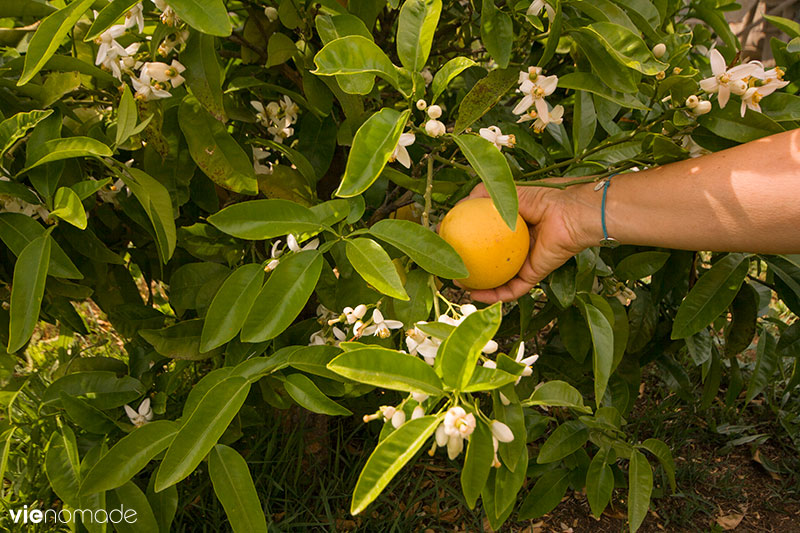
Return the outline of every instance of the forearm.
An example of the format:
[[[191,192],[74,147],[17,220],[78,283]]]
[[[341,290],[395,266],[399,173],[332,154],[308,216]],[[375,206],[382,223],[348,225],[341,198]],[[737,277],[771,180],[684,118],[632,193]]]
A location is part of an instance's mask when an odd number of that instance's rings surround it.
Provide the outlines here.
[[[615,176],[607,193],[606,220],[609,235],[623,243],[692,250],[743,251],[770,253],[800,253],[800,129],[765,138],[706,156],[679,162],[640,172]],[[597,192],[591,184],[572,191],[571,195],[577,207],[579,238],[583,246],[595,246],[603,236],[600,222],[602,190]]]

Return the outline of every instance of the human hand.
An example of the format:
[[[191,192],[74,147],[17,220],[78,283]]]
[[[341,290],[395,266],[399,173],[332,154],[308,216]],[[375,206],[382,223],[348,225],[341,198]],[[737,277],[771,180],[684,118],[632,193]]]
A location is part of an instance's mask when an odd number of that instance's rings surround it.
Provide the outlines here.
[[[591,203],[583,199],[586,189],[585,185],[570,187],[564,190],[531,186],[517,187],[519,202],[519,213],[529,226],[531,241],[529,254],[520,271],[514,278],[502,286],[492,289],[471,291],[471,297],[475,300],[487,303],[515,300],[528,292],[543,279],[573,256],[587,247],[587,242],[593,242],[582,228],[586,207],[592,208]],[[489,197],[483,184],[479,184],[470,193],[469,198]]]

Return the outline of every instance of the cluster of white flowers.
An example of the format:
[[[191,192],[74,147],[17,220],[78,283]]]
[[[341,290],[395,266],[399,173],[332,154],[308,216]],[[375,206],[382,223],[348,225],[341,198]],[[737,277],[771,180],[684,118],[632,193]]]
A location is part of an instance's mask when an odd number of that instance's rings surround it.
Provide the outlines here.
[[[415,327],[407,331],[405,342],[410,354],[415,356],[418,355],[422,356],[426,363],[432,366],[443,339],[438,338],[427,334],[417,326],[423,325],[427,322],[418,322]],[[458,326],[469,315],[478,310],[473,304],[460,305],[460,314],[455,318],[445,314],[440,315],[436,321],[447,324],[453,326]],[[483,353],[488,354],[494,353],[498,349],[498,345],[493,339],[486,343],[482,350]]]
[[[543,76],[541,67],[531,66],[525,71],[520,72],[518,82],[519,86],[517,92],[523,93],[523,97],[511,112],[517,115],[522,115],[517,122],[535,121],[533,125],[534,132],[541,133],[548,124],[562,124],[564,109],[560,104],[550,110],[545,98],[553,93],[557,87],[558,77],[554,75],[550,76]]]
[[[759,102],[765,97],[777,90],[786,86],[789,82],[782,79],[784,72],[779,68],[765,70],[762,63],[758,61],[751,61],[728,69],[724,58],[718,50],[712,49],[709,56],[712,72],[712,76],[700,81],[700,86],[706,93],[718,95],[718,103],[722,109],[726,106],[732,93],[741,97],[741,105],[740,112],[743,118],[748,108],[761,113]]]
[[[524,365],[524,368],[521,375],[516,380],[515,384],[519,383],[522,377],[527,377],[532,375],[532,366],[538,359],[540,355],[536,354],[526,357],[524,356],[525,352],[525,346],[524,342],[520,342],[515,357],[515,362]],[[483,366],[487,368],[496,369],[497,365],[495,361],[491,360],[487,360],[483,362]],[[500,397],[504,405],[508,405],[509,401],[505,395],[501,392]]]
[[[292,234],[288,234],[286,238],[286,245],[290,252],[297,252],[317,249],[320,243],[318,238],[313,239],[301,247],[298,242],[296,237]],[[270,256],[270,262],[266,265],[265,270],[267,272],[274,270],[278,265],[285,249],[281,247],[282,241],[279,239],[272,244]]]
[[[348,336],[337,324],[343,325],[346,329],[350,328],[351,338],[356,338],[373,335],[382,338],[387,338],[391,336],[391,330],[402,329],[402,322],[385,318],[382,312],[378,308],[374,309],[370,319],[363,320],[369,308],[364,304],[360,304],[353,308],[348,306],[339,314],[320,306],[318,313],[323,329],[312,334],[309,345],[326,344],[330,343],[337,345]]]
[[[265,107],[260,101],[251,101],[251,106],[257,111],[256,118],[259,123],[273,136],[273,141],[283,144],[283,140],[293,135],[294,131],[293,126],[298,120],[299,107],[285,94],[281,100],[270,102]]]
[[[111,26],[94,40],[99,45],[95,64],[112,73],[117,79],[122,80],[123,74],[127,74],[131,79],[136,98],[146,101],[171,97],[169,89],[177,87],[185,81],[181,74],[186,68],[174,58],[170,64],[162,62],[144,62],[137,60],[136,56],[141,45],[139,41],[125,48],[116,41],[130,29],[136,27],[141,34],[144,30],[143,6],[139,2],[126,13],[124,24]],[[169,36],[159,47],[159,53],[165,56],[172,52],[178,44],[185,43],[188,36],[188,30],[183,30]],[[161,19],[166,24],[175,25],[181,22],[164,0],[154,0],[155,5],[162,11]]]
[[[137,410],[135,410],[125,403],[124,408],[125,411],[132,424],[137,427],[141,427],[153,419],[153,411],[152,411],[150,398],[148,397],[141,402]]]
[[[0,211],[20,213],[33,218],[39,217],[45,222],[49,216],[49,212],[42,204],[32,204],[14,196],[4,194],[0,194]],[[11,181],[9,178],[0,176],[0,181]]]
[[[416,103],[416,107],[421,110],[425,110],[429,118],[424,125],[425,132],[432,137],[440,137],[446,133],[446,125],[438,119],[442,116],[442,108],[438,105],[427,106],[427,104],[424,100],[420,100]]]
[[[405,400],[396,406],[392,406],[382,405],[377,412],[363,416],[364,424],[374,420],[382,419],[385,422],[390,420],[394,428],[398,428],[406,422],[407,416],[404,409],[406,404],[410,399],[414,400],[417,404],[413,409],[410,419],[413,420],[425,416],[425,410],[422,404],[428,397],[428,395],[420,392],[414,392]]]

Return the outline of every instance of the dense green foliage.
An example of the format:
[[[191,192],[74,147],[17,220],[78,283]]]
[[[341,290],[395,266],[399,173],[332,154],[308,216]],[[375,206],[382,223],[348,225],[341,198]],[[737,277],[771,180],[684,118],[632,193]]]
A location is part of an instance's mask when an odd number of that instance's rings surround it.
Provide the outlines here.
[[[207,476],[235,532],[265,531],[267,513],[242,454],[268,430],[263,410],[299,406],[315,413],[382,421],[380,439],[353,488],[351,513],[360,514],[419,451],[444,447],[458,466],[465,502],[480,506],[494,529],[511,517],[536,518],[553,510],[569,488],[585,490],[592,512],[599,517],[617,487],[624,487],[631,532],[646,518],[654,485],[675,490],[675,464],[665,442],[626,433],[645,364],[657,364],[682,400],[702,410],[717,402],[740,409],[760,395],[778,413],[800,381],[800,324],[773,311],[776,305],[800,314],[800,257],[702,253],[638,248],[586,249],[518,302],[475,308],[451,282],[467,273],[457,253],[431,230],[444,211],[483,181],[503,219],[513,225],[519,208],[515,185],[540,186],[543,176],[574,176],[564,187],[691,157],[797,127],[800,113],[800,28],[790,20],[770,19],[793,39],[771,43],[780,70],[746,62],[735,72],[740,46],[721,13],[738,6],[723,0],[562,0],[544,1],[337,0],[256,2],[233,0],[0,1],[0,294],[1,373],[0,469],[5,507],[112,508],[121,502],[138,509],[140,530],[169,531],[182,485]],[[101,356],[79,340],[93,338],[84,314],[99,307],[123,343],[120,352]],[[40,321],[58,325],[62,340],[56,367],[39,368],[32,337]],[[756,365],[748,382],[743,381],[738,355],[755,343]],[[397,401],[365,415],[376,389]],[[726,398],[717,398],[721,381],[728,382]],[[105,525],[83,523],[90,532],[106,530]]]

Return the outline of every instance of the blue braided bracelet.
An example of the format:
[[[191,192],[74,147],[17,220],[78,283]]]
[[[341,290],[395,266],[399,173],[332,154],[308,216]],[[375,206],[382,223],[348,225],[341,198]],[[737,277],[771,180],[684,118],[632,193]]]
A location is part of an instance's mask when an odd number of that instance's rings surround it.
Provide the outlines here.
[[[611,178],[617,175],[616,173],[609,176],[604,181],[602,186],[603,190],[601,205],[601,223],[604,237],[599,244],[604,247],[614,248],[620,245],[619,241],[609,236],[607,231],[606,222],[606,215],[605,213],[607,193],[611,183]]]

